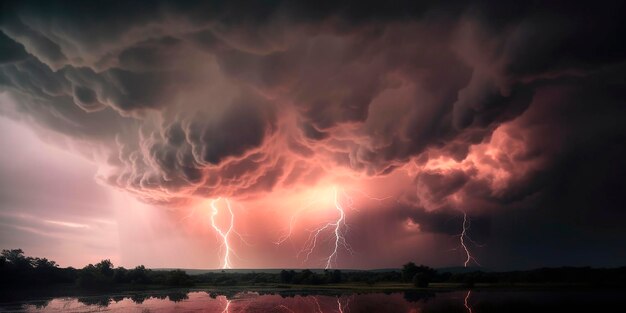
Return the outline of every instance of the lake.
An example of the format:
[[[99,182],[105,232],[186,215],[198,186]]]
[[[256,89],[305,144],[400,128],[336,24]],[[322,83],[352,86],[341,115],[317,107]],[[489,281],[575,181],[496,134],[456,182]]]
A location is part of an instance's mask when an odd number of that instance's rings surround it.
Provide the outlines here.
[[[482,313],[499,312],[625,312],[626,290],[597,291],[587,290],[559,291],[542,291],[534,290],[526,291],[512,290],[508,291],[488,290],[436,292],[405,292],[325,295],[299,294],[292,292],[269,293],[263,294],[256,292],[232,292],[227,295],[201,291],[184,291],[178,290],[143,293],[134,293],[99,296],[67,297],[0,303],[0,311],[5,312],[197,312],[220,312],[224,313],[247,312],[305,313],[336,312],[342,313],[371,312],[441,313],[448,312]]]

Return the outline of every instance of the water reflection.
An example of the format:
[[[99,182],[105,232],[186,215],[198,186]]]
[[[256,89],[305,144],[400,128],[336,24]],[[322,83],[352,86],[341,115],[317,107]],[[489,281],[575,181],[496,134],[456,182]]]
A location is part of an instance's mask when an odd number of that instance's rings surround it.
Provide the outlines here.
[[[222,292],[175,290],[167,292],[138,293],[102,296],[63,297],[32,301],[5,303],[0,303],[0,312],[97,312],[101,311],[114,312],[170,312],[174,311],[232,313],[246,312],[321,313],[396,312],[419,313],[439,313],[448,312],[457,313],[524,312],[578,312],[583,310],[594,311],[620,312],[617,305],[624,296],[624,291],[601,292],[589,291],[485,291],[420,292],[414,291],[388,293],[344,294],[340,293],[310,294],[310,292],[285,291],[281,292]]]
[[[468,313],[473,313],[472,308],[468,301],[471,294],[471,290],[468,290],[466,295],[464,299],[464,305],[467,310]]]
[[[126,299],[128,299],[136,304],[141,304],[150,299],[154,299],[165,300],[176,303],[188,299],[188,291],[172,291],[174,292],[162,293],[137,293],[130,295],[113,295],[91,296],[77,297],[76,301],[84,305],[88,306],[107,307],[111,304],[120,302]],[[45,305],[38,308],[45,307],[50,300],[47,300]]]
[[[119,295],[65,297],[5,305],[0,304],[0,311],[29,312],[94,312],[99,311],[120,312],[133,311],[142,312],[183,310],[187,312],[220,312],[225,313],[248,312],[309,312],[316,313],[337,312],[341,313],[364,312],[383,312],[392,309],[397,312],[421,312],[420,307],[429,299],[434,298],[434,293],[426,293],[412,292],[400,293],[336,294],[312,295],[306,292],[232,292],[220,293],[201,291],[173,291],[166,293],[138,293]]]
[[[230,308],[231,300],[226,299],[226,304],[224,310],[223,309],[222,313],[228,313],[230,312]]]

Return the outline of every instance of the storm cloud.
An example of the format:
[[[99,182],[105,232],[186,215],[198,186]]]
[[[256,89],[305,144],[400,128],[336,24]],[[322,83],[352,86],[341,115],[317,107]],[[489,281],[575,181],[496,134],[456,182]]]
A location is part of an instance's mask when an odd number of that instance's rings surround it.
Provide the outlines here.
[[[459,2],[356,3],[337,1],[305,5],[276,1],[264,5],[241,2],[118,2],[94,1],[74,3],[54,2],[4,1],[0,11],[0,90],[13,99],[14,105],[2,104],[1,114],[72,141],[77,150],[100,164],[98,179],[148,202],[173,205],[191,198],[250,197],[300,184],[313,184],[322,177],[334,175],[337,169],[364,177],[384,176],[405,170],[414,178],[394,208],[398,223],[410,218],[431,233],[454,234],[444,219],[461,209],[479,215],[540,205],[556,212],[585,204],[597,203],[599,212],[624,209],[612,205],[624,183],[610,172],[623,174],[626,136],[624,100],[626,47],[622,38],[626,25],[619,13],[625,10],[623,2],[609,2],[591,7],[577,3],[534,2],[506,5]],[[553,195],[566,192],[585,201],[562,202]],[[583,198],[581,183],[598,182]],[[593,162],[595,170],[582,170],[582,162]]]

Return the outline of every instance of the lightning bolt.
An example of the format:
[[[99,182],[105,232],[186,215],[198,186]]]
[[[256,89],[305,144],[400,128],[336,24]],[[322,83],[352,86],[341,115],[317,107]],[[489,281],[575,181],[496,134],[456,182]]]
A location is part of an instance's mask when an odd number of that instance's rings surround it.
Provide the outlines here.
[[[211,220],[211,224],[213,228],[222,240],[222,247],[225,249],[223,259],[222,269],[232,269],[230,257],[232,249],[231,249],[229,241],[229,236],[233,230],[234,224],[234,214],[232,208],[228,199],[224,199],[226,204],[227,210],[230,215],[230,222],[226,231],[224,231],[218,227],[215,221],[215,217],[217,216],[219,211],[217,205],[221,198],[216,199],[212,200],[210,205],[212,210],[210,218]],[[228,301],[227,306],[227,310],[230,303]]]
[[[469,303],[469,298],[471,294],[471,290],[468,290],[468,291],[464,299],[464,305],[467,310],[468,313],[473,313],[471,305]]]
[[[304,262],[307,262],[309,258],[321,240],[322,235],[329,233],[333,248],[330,254],[324,258],[325,262],[325,269],[331,268],[338,256],[339,251],[342,247],[349,252],[354,253],[352,249],[345,239],[345,235],[348,230],[348,225],[346,222],[346,209],[358,211],[354,204],[354,200],[346,193],[333,185],[332,189],[333,199],[332,203],[334,208],[337,212],[337,218],[310,231],[309,236],[304,245],[303,249],[296,256],[305,255]],[[318,197],[316,192],[311,200],[303,207],[296,212],[290,219],[288,231],[284,234],[275,242],[276,246],[281,244],[291,237],[297,217],[304,211],[310,209],[313,205],[322,201],[325,197]],[[391,196],[381,198],[372,196],[360,190],[355,190],[365,198],[376,201],[383,201],[392,198]]]
[[[320,202],[321,201],[319,197],[317,197],[317,193],[316,191],[310,201],[307,201],[308,204],[298,210],[296,213],[291,216],[289,225],[288,230],[285,234],[281,236],[278,240],[274,242],[276,245],[280,245],[290,238],[293,232],[294,227],[298,216],[303,212],[309,209],[315,204]]]
[[[351,250],[351,249],[345,240],[345,238],[343,235],[341,227],[342,225],[347,228],[345,221],[345,214],[344,209],[341,205],[339,201],[337,188],[334,188],[334,201],[335,207],[339,215],[337,220],[333,223],[327,224],[334,227],[334,235],[335,239],[333,252],[331,254],[327,259],[327,262],[325,268],[326,269],[330,268],[332,260],[337,258],[337,252],[340,244],[344,246],[346,249]]]
[[[466,212],[463,211],[463,217],[462,232],[459,234],[460,244],[464,251],[466,256],[466,260],[464,262],[464,267],[467,267],[468,265],[472,261],[478,265],[480,265],[471,253],[467,245],[467,240],[473,244],[478,246],[467,234],[467,232],[470,228],[471,224],[470,220],[467,216]]]
[[[210,219],[211,226],[215,231],[219,238],[222,242],[221,246],[225,251],[221,267],[223,269],[232,269],[231,254],[239,258],[235,251],[231,248],[230,241],[231,235],[236,235],[242,243],[251,246],[251,245],[244,237],[244,236],[235,230],[235,215],[229,200],[225,198],[223,200],[226,204],[227,210],[230,216],[229,224],[226,230],[222,230],[217,224],[215,218],[220,212],[218,205],[222,198],[217,198],[210,201]],[[197,213],[197,207],[193,207],[191,211],[180,220],[182,221],[193,218]]]
[[[341,246],[351,253],[353,252],[346,240],[344,236],[347,229],[345,210],[341,203],[338,189],[333,186],[333,204],[338,213],[338,217],[335,221],[327,223],[312,231],[303,250],[300,253],[306,253],[305,263],[308,260],[311,254],[315,249],[319,240],[320,235],[324,233],[325,230],[330,229],[332,230],[333,242],[333,248],[331,253],[325,259],[326,262],[325,269],[331,268],[338,255],[338,251]]]

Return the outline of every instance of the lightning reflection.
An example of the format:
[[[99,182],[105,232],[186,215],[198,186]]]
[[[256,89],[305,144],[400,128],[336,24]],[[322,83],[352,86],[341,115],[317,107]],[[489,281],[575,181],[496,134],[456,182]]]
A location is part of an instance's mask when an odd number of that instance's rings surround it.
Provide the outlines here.
[[[223,309],[222,313],[230,313],[230,308],[231,300],[226,299],[226,304],[224,310]]]
[[[338,312],[340,313],[344,313],[343,306],[341,302],[340,303],[340,298],[337,298],[337,302]]]
[[[464,299],[464,305],[468,313],[473,313],[471,305],[469,303],[469,298],[471,294],[471,290],[468,290],[468,291]]]

